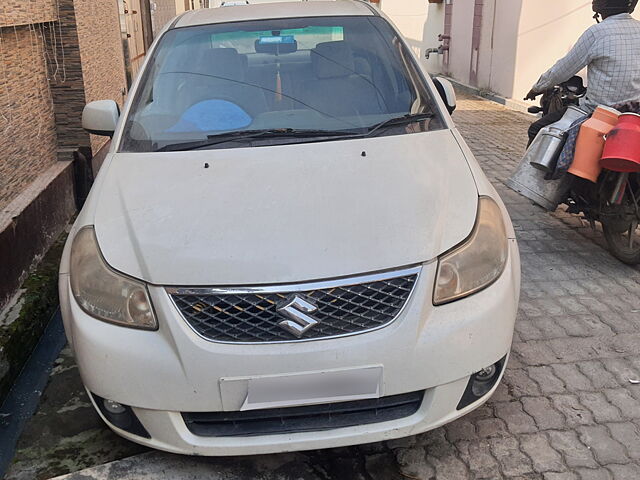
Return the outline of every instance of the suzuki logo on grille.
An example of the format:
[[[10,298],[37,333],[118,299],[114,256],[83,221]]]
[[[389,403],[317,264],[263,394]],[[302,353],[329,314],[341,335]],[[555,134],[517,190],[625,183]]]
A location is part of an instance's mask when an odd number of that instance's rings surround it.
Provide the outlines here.
[[[317,312],[318,308],[303,296],[296,295],[292,298],[288,298],[282,304],[277,307],[277,311],[281,314],[289,318],[289,320],[285,320],[279,323],[279,326],[296,336],[300,338],[309,330],[320,322],[308,314]]]

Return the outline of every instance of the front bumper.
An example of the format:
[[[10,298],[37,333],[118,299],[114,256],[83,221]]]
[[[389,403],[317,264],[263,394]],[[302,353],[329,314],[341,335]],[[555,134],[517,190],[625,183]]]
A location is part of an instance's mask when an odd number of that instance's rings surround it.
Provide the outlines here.
[[[157,332],[131,330],[95,320],[82,312],[70,295],[68,276],[60,277],[60,297],[65,328],[86,388],[97,395],[130,406],[151,438],[145,439],[110,426],[119,434],[139,443],[170,452],[201,455],[246,455],[334,447],[392,439],[417,434],[447,423],[480,406],[490,395],[460,411],[456,409],[472,374],[504,358],[510,349],[519,296],[520,270],[517,242],[511,241],[509,261],[504,273],[492,286],[468,298],[446,305],[433,307],[432,300],[436,263],[424,265],[412,296],[395,322],[383,329],[365,334],[319,341],[283,344],[233,345],[208,342],[195,334],[180,316],[163,288],[151,286],[150,291],[160,326]],[[424,402],[415,414],[394,421],[311,432],[244,437],[202,437],[191,434],[180,412],[239,411],[247,395],[246,388],[221,389],[222,379],[308,373],[367,367],[372,364],[383,368],[381,395],[386,396],[425,390]]]

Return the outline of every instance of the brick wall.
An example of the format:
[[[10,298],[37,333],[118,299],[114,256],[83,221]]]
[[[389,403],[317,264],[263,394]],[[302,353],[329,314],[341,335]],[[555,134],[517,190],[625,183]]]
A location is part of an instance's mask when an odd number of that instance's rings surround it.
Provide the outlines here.
[[[126,82],[122,40],[118,8],[116,0],[74,0],[76,23],[86,102],[97,100],[112,99],[122,106],[124,97],[123,93],[126,89]],[[91,144],[94,154],[107,142],[106,137],[91,137]]]
[[[56,137],[53,108],[47,77],[52,71],[48,73],[43,54],[45,46],[42,37],[49,39],[51,25],[37,25],[0,28],[0,211],[37,177],[56,161]]]
[[[76,24],[76,18],[73,0],[59,0],[59,11],[60,23],[58,31],[60,40],[55,46],[51,45],[52,53],[60,59],[64,58],[64,64],[62,70],[56,77],[51,79],[51,86],[58,137],[58,146],[62,151],[82,147],[90,147],[89,135],[82,128],[80,120],[85,102],[84,83]],[[64,153],[61,158],[69,158]]]
[[[57,7],[56,0],[0,0],[0,26],[12,26],[33,24],[37,24],[55,21],[57,18]]]

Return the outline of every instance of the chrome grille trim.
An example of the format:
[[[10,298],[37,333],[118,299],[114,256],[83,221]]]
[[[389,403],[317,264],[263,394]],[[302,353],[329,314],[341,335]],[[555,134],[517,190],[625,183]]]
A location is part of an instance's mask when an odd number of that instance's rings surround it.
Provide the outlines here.
[[[194,288],[168,287],[164,289],[171,295],[225,295],[244,294],[267,293],[288,293],[327,289],[337,287],[351,286],[366,283],[370,283],[397,278],[405,276],[417,275],[422,271],[422,266],[418,266],[400,270],[388,271],[380,273],[351,277],[345,277],[333,280],[303,283],[285,284],[279,284],[264,286],[236,287],[196,287]]]
[[[271,285],[266,286],[262,285],[243,287],[169,287],[165,288],[173,305],[189,327],[200,337],[208,342],[226,344],[255,345],[294,343],[325,340],[358,335],[368,333],[388,327],[402,314],[412,295],[419,280],[422,269],[421,265],[402,269],[352,277],[345,277],[332,280],[302,283]],[[284,340],[244,341],[234,341],[213,339],[201,333],[189,320],[176,302],[175,296],[208,296],[278,294],[288,294],[299,292],[330,290],[335,288],[355,286],[396,279],[404,277],[413,277],[410,291],[406,295],[400,308],[390,320],[381,325],[370,328],[342,334],[317,337],[313,338],[304,338]]]

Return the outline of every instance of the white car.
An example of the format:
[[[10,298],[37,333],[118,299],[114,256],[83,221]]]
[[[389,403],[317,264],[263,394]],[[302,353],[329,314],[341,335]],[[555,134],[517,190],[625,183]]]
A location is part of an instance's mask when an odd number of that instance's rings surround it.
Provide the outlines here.
[[[503,204],[453,124],[447,110],[455,109],[455,95],[446,80],[431,80],[396,29],[376,8],[358,0],[340,0],[234,6],[189,12],[176,19],[157,39],[121,115],[114,101],[88,104],[82,122],[91,133],[113,136],[112,147],[70,235],[61,264],[59,288],[65,328],[87,390],[99,414],[115,432],[135,442],[166,451],[198,455],[241,455],[336,447],[409,436],[441,426],[477,408],[491,396],[503,374],[512,339],[520,288],[519,254],[512,226]]]

